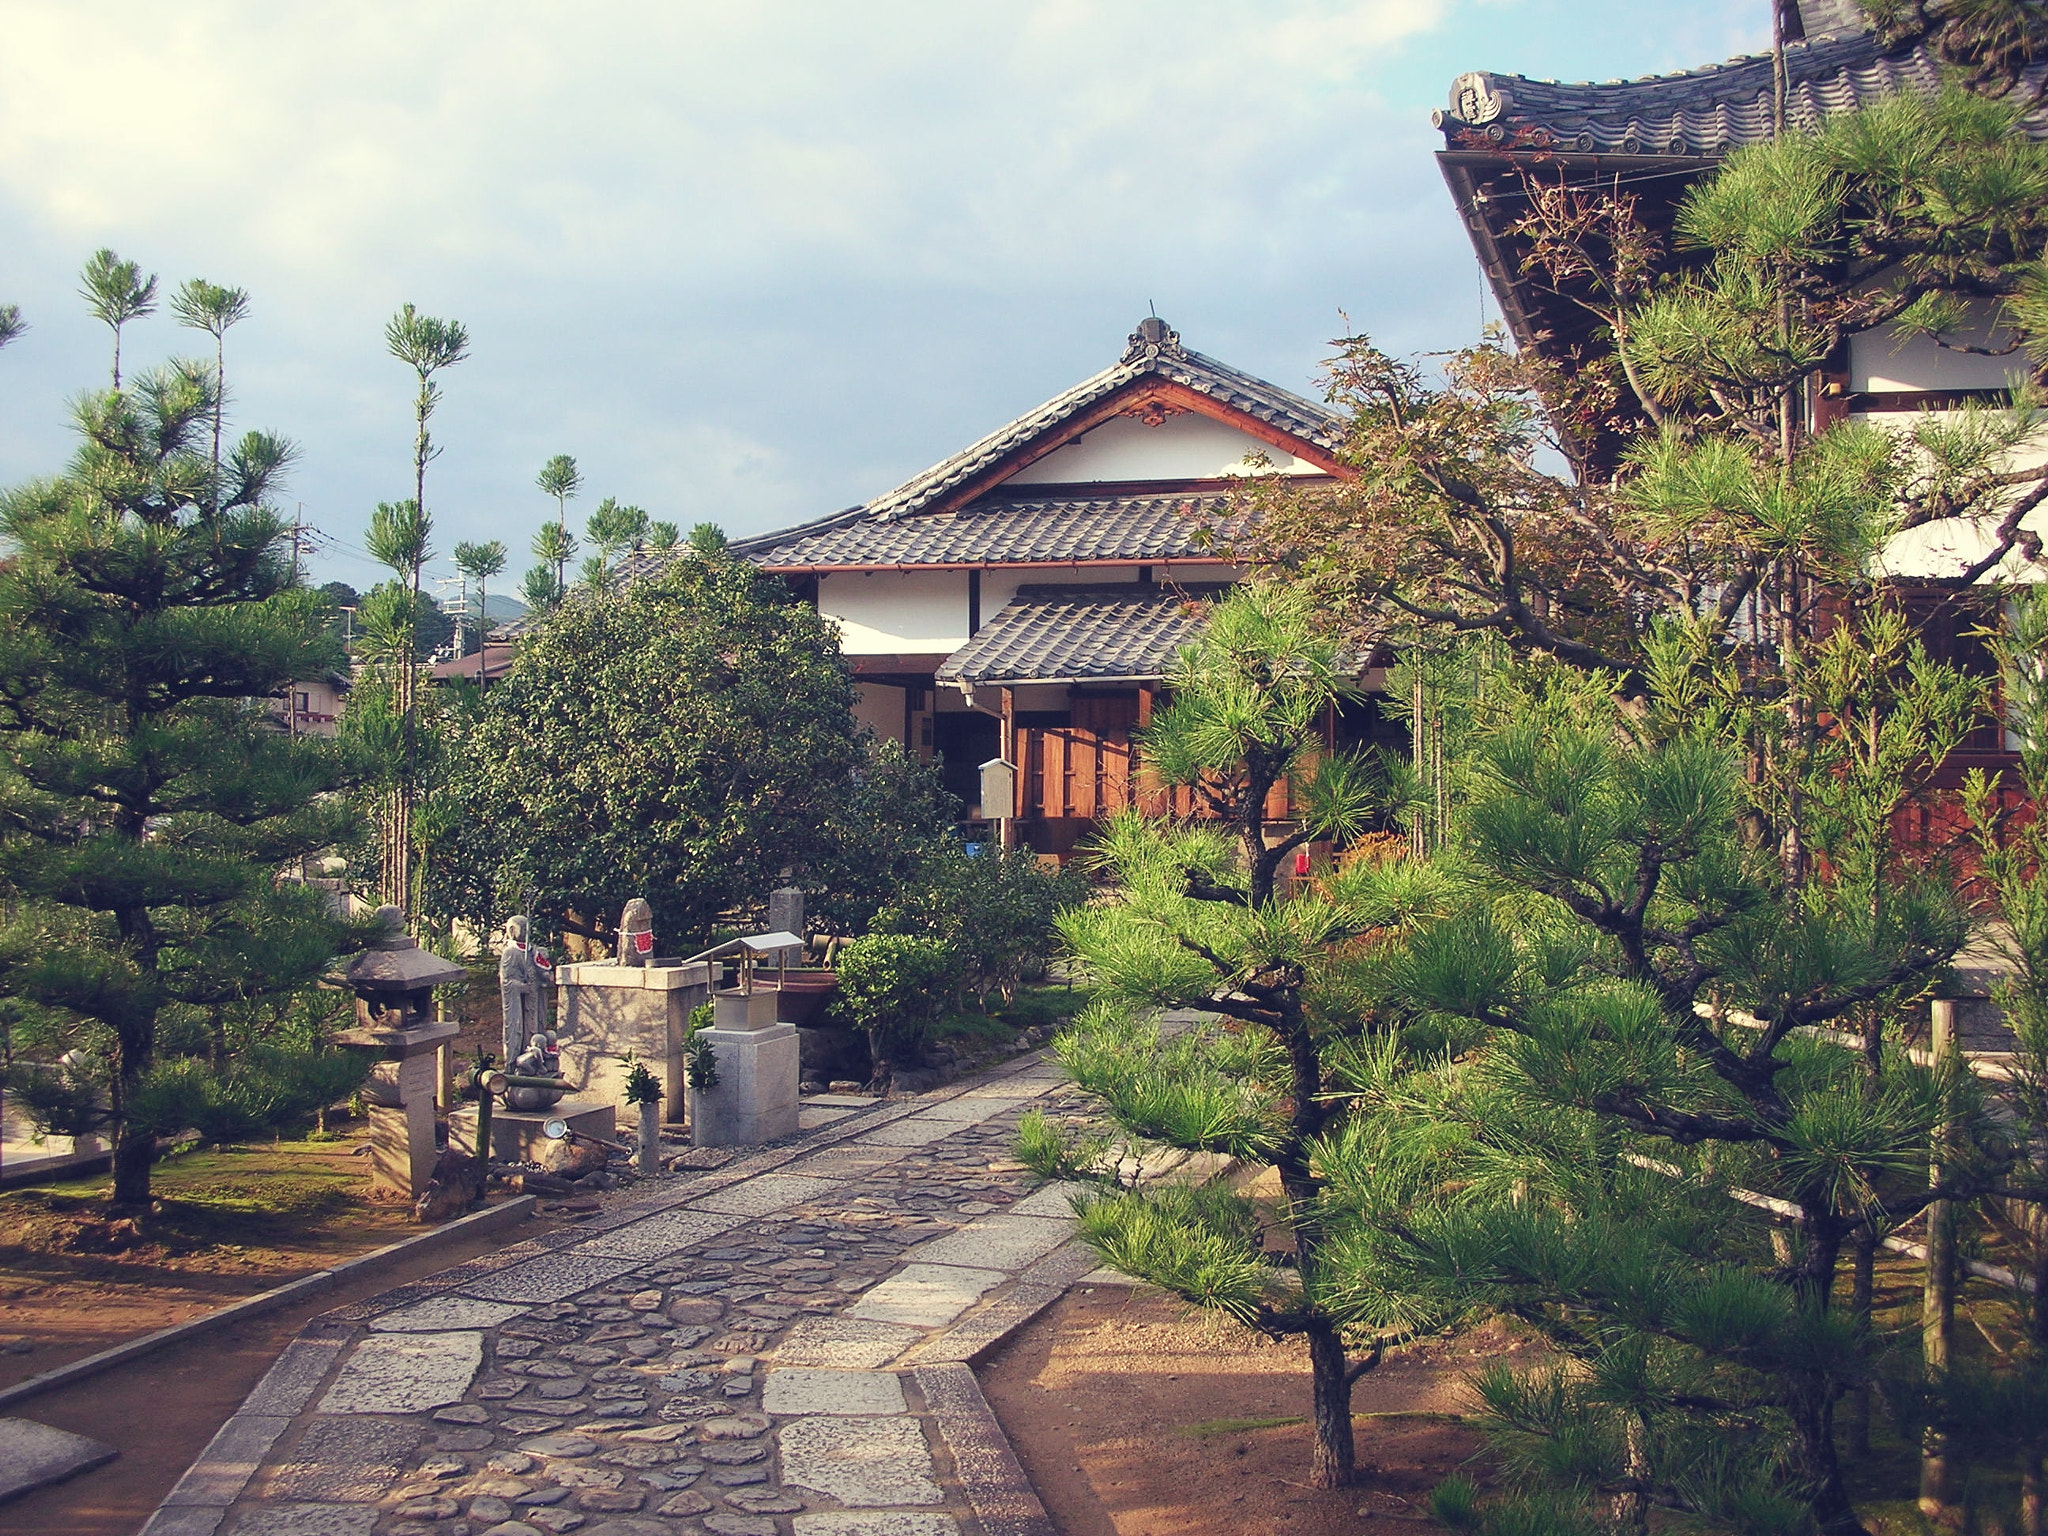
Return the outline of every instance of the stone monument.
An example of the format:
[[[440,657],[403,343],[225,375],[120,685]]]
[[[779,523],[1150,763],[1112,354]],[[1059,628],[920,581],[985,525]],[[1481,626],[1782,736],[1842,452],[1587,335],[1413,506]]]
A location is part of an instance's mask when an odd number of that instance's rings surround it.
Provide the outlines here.
[[[355,995],[356,1027],[336,1035],[337,1043],[381,1054],[363,1088],[369,1120],[373,1185],[416,1199],[426,1192],[435,1165],[436,1050],[459,1033],[459,1025],[432,1019],[432,988],[464,979],[464,968],[421,949],[404,931],[403,916],[395,906],[378,908],[380,934],[369,949],[351,959],[340,978]]]
[[[619,925],[616,965],[644,968],[653,965],[655,944],[651,909],[645,899],[634,897],[625,905]]]
[[[529,922],[522,914],[509,917],[504,928],[505,941],[501,951],[499,971],[503,1025],[501,1062],[511,1064],[526,1050],[529,1039],[547,1029],[547,1013],[542,976],[546,955],[529,947]]]

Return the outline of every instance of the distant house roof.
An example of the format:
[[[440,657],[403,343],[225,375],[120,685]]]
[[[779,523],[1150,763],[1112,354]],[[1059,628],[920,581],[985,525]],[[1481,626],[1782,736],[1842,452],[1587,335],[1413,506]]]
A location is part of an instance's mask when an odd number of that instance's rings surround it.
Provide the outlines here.
[[[772,569],[847,566],[1013,563],[1041,560],[1183,558],[1195,555],[1181,509],[1194,503],[1199,511],[1224,500],[1220,486],[1176,494],[1066,486],[1037,498],[1018,485],[990,496],[1005,479],[1103,421],[1156,404],[1212,415],[1328,472],[1337,471],[1343,419],[1326,407],[1187,348],[1166,322],[1150,316],[1131,334],[1120,360],[875,499],[809,523],[732,543],[734,552]]]
[[[517,646],[511,643],[500,643],[494,640],[482,647],[480,652],[462,658],[434,664],[430,675],[437,681],[459,679],[489,683],[502,679],[516,658]],[[527,619],[523,616],[513,624],[524,627]]]
[[[936,672],[936,681],[974,686],[1036,682],[1093,682],[1154,680],[1163,677],[1175,652],[1198,636],[1205,620],[1196,600],[1222,590],[1213,586],[1180,590],[1151,585],[1119,583],[1087,586],[1030,585],[1019,588],[1014,598]]]

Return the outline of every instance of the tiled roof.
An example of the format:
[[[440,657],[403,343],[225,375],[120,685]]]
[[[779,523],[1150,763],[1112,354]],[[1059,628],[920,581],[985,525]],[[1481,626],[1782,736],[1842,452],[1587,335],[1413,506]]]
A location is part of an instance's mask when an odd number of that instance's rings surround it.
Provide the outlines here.
[[[1151,377],[1178,384],[1334,454],[1341,444],[1342,419],[1328,408],[1185,347],[1177,333],[1154,316],[1139,323],[1119,361],[876,499],[807,524],[733,543],[735,551],[768,565],[811,563],[786,553],[799,546],[844,548],[827,537],[855,525],[884,524],[916,514],[1016,450],[1058,427],[1062,422],[1133,383]],[[1077,509],[1093,503],[1065,503]],[[978,551],[962,558],[983,558]]]
[[[866,517],[832,526],[793,530],[752,544],[749,557],[771,567],[932,565],[1133,560],[1200,559],[1209,551],[1196,540],[1203,519],[1223,520],[1230,504],[1224,493],[1173,493],[1039,499],[986,498],[954,511],[893,519]]]
[[[1767,53],[1662,76],[1601,83],[1562,83],[1483,71],[1461,75],[1452,83],[1449,109],[1432,115],[1451,148],[1546,147],[1565,152],[1710,158],[1772,137],[1774,97],[1772,59]],[[1855,110],[1902,91],[1933,92],[1940,87],[1939,65],[1918,45],[1888,49],[1876,35],[1850,24],[1825,36],[1809,25],[1809,40],[1787,44],[1787,121],[1797,129],[1813,129],[1828,117]],[[2048,137],[2048,118],[2038,113],[2027,120],[2035,137]]]
[[[1129,680],[1162,678],[1176,650],[1196,638],[1205,622],[1194,601],[1219,589],[1205,588],[1174,589],[1123,583],[1092,586],[1026,586],[961,649],[948,658],[935,674],[938,681],[960,681],[972,686],[1072,680]]]

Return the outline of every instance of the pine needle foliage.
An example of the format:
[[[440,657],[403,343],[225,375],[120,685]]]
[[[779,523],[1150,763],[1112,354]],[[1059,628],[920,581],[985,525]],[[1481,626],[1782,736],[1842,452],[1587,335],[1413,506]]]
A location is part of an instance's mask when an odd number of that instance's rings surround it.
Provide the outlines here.
[[[100,1065],[83,1071],[93,1088],[72,1107],[115,1134],[114,1198],[146,1203],[155,1141],[167,1118],[150,1108],[178,1075],[239,1070],[276,1080],[281,1070],[182,1065],[166,1049],[163,1026],[286,1001],[307,988],[350,940],[318,894],[277,872],[347,837],[355,817],[343,795],[355,772],[341,749],[279,732],[261,702],[295,678],[322,674],[342,661],[320,596],[301,585],[289,559],[289,528],[269,500],[292,449],[278,437],[249,432],[213,465],[214,372],[203,364],[171,364],[79,401],[73,412],[81,443],[68,472],[0,495],[0,764],[0,993],[69,1023]],[[96,261],[122,316],[140,312],[148,286],[122,265]]]
[[[1310,840],[1359,834],[1373,824],[1377,779],[1364,763],[1324,750],[1319,725],[1348,687],[1343,652],[1317,632],[1309,604],[1299,593],[1254,583],[1213,607],[1205,633],[1170,668],[1171,700],[1141,737],[1145,774],[1193,787],[1208,816],[1179,825],[1127,811],[1106,822],[1093,853],[1114,894],[1060,914],[1061,936],[1097,979],[1099,1000],[1059,1040],[1060,1060],[1077,1083],[1098,1095],[1124,1141],[1221,1154],[1276,1170],[1283,1197],[1266,1203],[1229,1189],[1122,1188],[1115,1172],[1126,1160],[1101,1143],[1075,1147],[1042,1120],[1029,1123],[1019,1149],[1045,1175],[1079,1175],[1102,1188],[1079,1202],[1082,1236],[1120,1268],[1273,1336],[1303,1336],[1310,1350],[1316,1437],[1311,1482],[1340,1487],[1354,1476],[1351,1387],[1401,1332],[1349,1326],[1331,1307],[1329,1289],[1342,1283],[1326,1256],[1356,1216],[1327,1206],[1316,1149],[1371,1100],[1346,1088],[1370,1074],[1368,1043],[1380,1028],[1351,981],[1374,942],[1432,908],[1438,889],[1419,870],[1357,862],[1316,881],[1282,882],[1280,864]],[[1163,1030],[1159,1010],[1192,1007],[1221,1017],[1222,1025]],[[1291,823],[1268,822],[1269,797],[1282,788],[1295,804]]]

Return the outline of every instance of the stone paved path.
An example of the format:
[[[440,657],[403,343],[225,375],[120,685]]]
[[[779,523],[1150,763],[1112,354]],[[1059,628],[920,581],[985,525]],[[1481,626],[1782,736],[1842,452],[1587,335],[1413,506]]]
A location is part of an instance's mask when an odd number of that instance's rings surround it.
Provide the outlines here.
[[[858,1115],[621,1209],[320,1318],[304,1330],[145,1527],[145,1536],[909,1536],[1010,1536],[1049,1531],[964,1363],[1095,1266],[1077,1243],[1062,1189],[1034,1187],[1010,1152],[1021,1113],[1074,1095],[1056,1067],[1034,1056],[987,1076]]]

